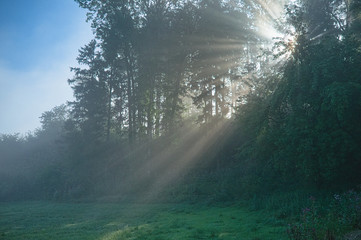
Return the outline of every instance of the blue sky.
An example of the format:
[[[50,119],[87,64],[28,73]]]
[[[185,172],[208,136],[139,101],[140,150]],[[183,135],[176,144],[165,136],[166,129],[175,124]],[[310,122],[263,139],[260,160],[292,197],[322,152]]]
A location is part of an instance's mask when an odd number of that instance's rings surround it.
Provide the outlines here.
[[[86,23],[86,11],[82,9],[72,0],[0,0],[0,133],[19,133],[24,134],[40,126],[39,118],[43,112],[72,99],[72,91],[66,81],[73,75],[70,71],[70,66],[77,66],[76,59],[78,49],[89,42],[92,38],[90,24]]]

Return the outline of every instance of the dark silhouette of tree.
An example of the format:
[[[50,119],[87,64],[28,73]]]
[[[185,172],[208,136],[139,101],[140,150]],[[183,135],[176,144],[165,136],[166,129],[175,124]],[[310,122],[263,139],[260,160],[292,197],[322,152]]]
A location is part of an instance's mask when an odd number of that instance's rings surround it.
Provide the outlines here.
[[[79,51],[79,55],[77,59],[79,63],[85,65],[85,68],[72,68],[72,70],[75,74],[73,79],[68,80],[69,84],[71,85],[74,92],[75,101],[69,103],[72,108],[71,112],[72,116],[72,119],[87,141],[96,143],[104,141],[106,136],[106,128],[108,112],[107,111],[107,105],[108,95],[110,91],[109,86],[104,68],[104,61],[99,52],[96,51],[97,45],[95,40],[93,40]]]
[[[357,53],[360,43],[354,36],[351,24],[341,25],[338,21],[347,15],[346,8],[341,12],[343,1],[308,1],[304,0],[288,7],[288,23],[296,30],[293,34],[295,39],[292,47],[287,49],[291,54],[284,67],[281,75],[275,83],[274,87],[267,87],[272,90],[262,98],[259,90],[254,96],[248,98],[246,106],[239,110],[245,115],[249,112],[249,116],[240,117],[244,125],[250,127],[248,135],[253,137],[251,146],[258,151],[252,153],[252,157],[258,163],[254,165],[257,169],[258,174],[272,178],[278,178],[282,181],[290,181],[304,184],[305,180],[313,186],[321,187],[331,183],[337,185],[357,183],[360,179],[359,174],[352,170],[360,167],[360,152],[358,147],[361,142],[360,135],[355,133],[360,131],[360,107],[359,103],[360,89],[360,57]],[[247,105],[255,107],[255,103],[260,109],[248,109]],[[258,169],[260,165],[268,166],[262,170]]]

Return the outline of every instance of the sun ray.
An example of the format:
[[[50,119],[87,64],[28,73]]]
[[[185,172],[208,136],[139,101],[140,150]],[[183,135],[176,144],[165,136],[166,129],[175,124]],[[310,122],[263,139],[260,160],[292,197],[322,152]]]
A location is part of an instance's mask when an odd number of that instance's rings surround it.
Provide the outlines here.
[[[226,120],[208,126],[211,126],[206,134],[200,136],[200,131],[192,127],[186,127],[174,132],[173,136],[178,138],[178,144],[172,145],[167,143],[165,146],[150,150],[152,147],[146,143],[134,150],[132,154],[136,155],[136,152],[143,152],[145,158],[139,162],[133,167],[135,171],[124,179],[121,184],[130,191],[138,192],[138,200],[143,201],[149,201],[156,198],[159,194],[170,186],[178,181],[199,163],[203,154],[212,150],[221,135],[231,127],[228,121]],[[207,36],[186,36],[186,42],[191,43],[190,49],[194,51],[193,54],[194,61],[190,69],[200,70],[192,73],[195,78],[214,78],[218,75],[227,74],[230,69],[238,69],[249,60],[247,56],[249,48],[262,48],[267,42],[271,46],[278,39],[286,39],[285,35],[276,29],[276,25],[278,20],[282,14],[284,1],[273,2],[265,0],[256,0],[255,2],[258,7],[259,12],[255,17],[254,29],[241,29],[230,37],[216,37],[204,38]],[[251,79],[254,74],[248,70],[243,73],[239,73],[239,79],[234,80],[243,90],[242,94],[245,94],[256,86],[251,83],[247,83],[247,79]],[[229,16],[220,15],[215,11],[213,15],[220,17],[221,22],[236,24],[240,24],[240,20]],[[256,33],[259,38],[248,38],[251,32]],[[239,97],[232,93],[232,102]]]
[[[218,138],[223,132],[227,132],[226,129],[232,126],[228,121],[222,121],[217,124],[205,135],[195,142],[190,149],[187,149],[183,156],[175,161],[164,169],[163,173],[157,178],[155,180],[144,194],[143,198],[148,200],[153,199],[167,187],[174,183],[182,174],[186,174],[189,170],[197,164],[201,158],[201,156],[215,146],[214,144],[217,143]]]

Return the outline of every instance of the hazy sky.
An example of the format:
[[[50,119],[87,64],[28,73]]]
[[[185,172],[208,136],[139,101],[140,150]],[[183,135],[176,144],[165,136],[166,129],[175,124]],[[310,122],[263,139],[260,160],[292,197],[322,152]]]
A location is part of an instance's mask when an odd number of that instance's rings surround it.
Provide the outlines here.
[[[66,81],[71,77],[70,66],[76,66],[76,58],[79,48],[89,42],[92,37],[90,26],[85,22],[86,16],[85,10],[79,8],[73,0],[0,0],[0,133],[24,133],[31,131],[40,126],[39,118],[43,112],[72,99],[72,91]]]

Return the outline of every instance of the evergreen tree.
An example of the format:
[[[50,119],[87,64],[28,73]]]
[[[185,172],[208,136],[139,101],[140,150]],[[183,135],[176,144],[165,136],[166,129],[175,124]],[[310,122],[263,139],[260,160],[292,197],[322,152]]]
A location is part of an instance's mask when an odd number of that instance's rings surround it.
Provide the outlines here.
[[[107,88],[107,79],[104,70],[104,61],[101,56],[96,50],[97,45],[95,40],[93,40],[79,51],[79,55],[77,59],[80,64],[86,65],[86,68],[71,68],[75,75],[73,78],[68,81],[74,91],[75,101],[69,103],[72,109],[71,111],[72,119],[76,125],[76,126],[82,133],[84,140],[95,143],[98,143],[104,141],[106,136],[107,112],[107,102],[109,91]]]

